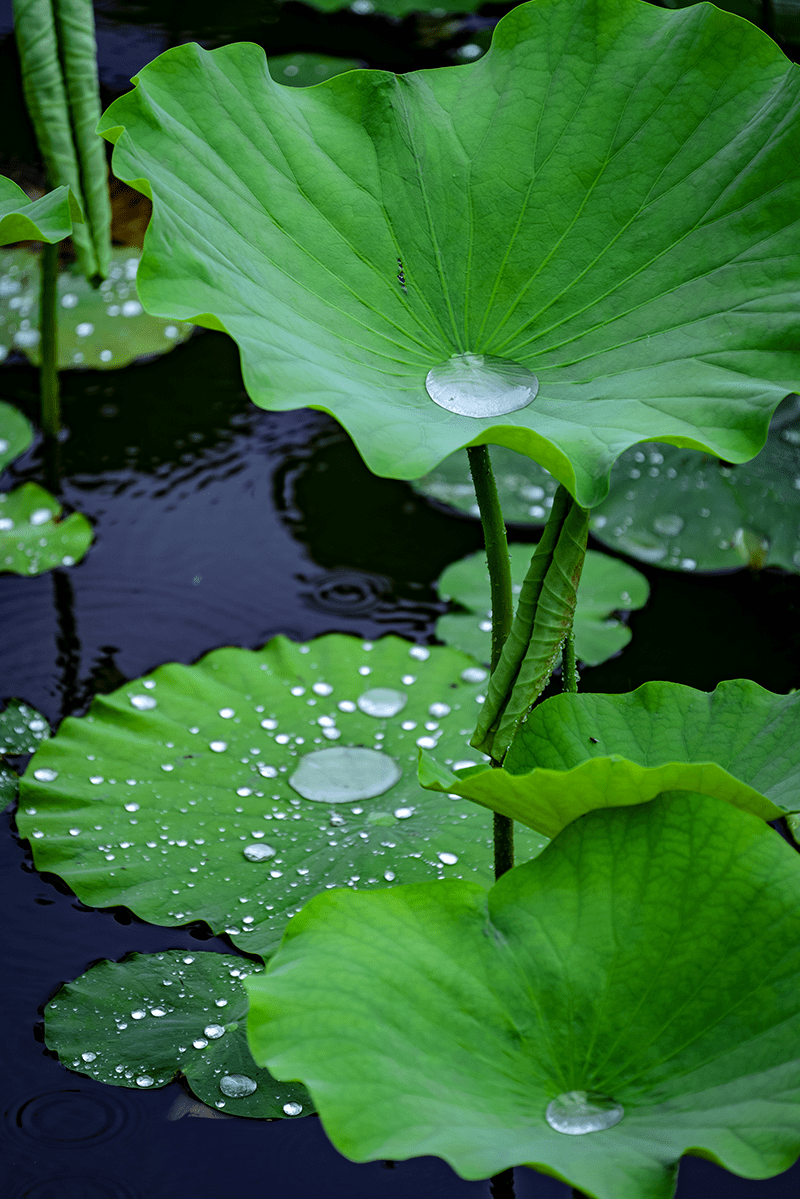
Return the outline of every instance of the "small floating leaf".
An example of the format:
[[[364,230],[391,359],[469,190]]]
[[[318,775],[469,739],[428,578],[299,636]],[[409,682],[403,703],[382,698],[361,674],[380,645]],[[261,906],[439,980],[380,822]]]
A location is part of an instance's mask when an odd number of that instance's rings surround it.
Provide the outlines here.
[[[10,404],[0,401],[0,472],[29,447],[33,440],[33,430],[31,424],[21,412]]]
[[[193,667],[171,664],[94,701],[87,718],[65,720],[54,738],[39,749],[23,778],[18,830],[32,842],[37,867],[60,875],[91,906],[124,904],[153,924],[172,925],[203,919],[217,932],[225,930],[246,951],[263,954],[276,947],[286,921],[317,891],[338,886],[360,889],[423,879],[464,876],[488,882],[492,876],[492,818],[483,808],[422,790],[417,779],[418,747],[433,748],[452,764],[481,761],[481,755],[467,747],[485,677],[470,658],[450,648],[416,646],[392,636],[371,644],[343,635],[331,635],[302,646],[278,636],[262,650],[215,650]],[[327,748],[365,753],[384,770],[371,798],[343,799],[337,770],[326,803],[323,784],[312,796],[298,775]],[[407,703],[387,718],[364,712],[357,701],[377,688],[402,693]],[[546,839],[521,829],[519,856],[533,857]]]
[[[436,1154],[467,1179],[484,1179],[516,1164],[541,1168],[598,1199],[669,1199],[682,1153],[699,1153],[748,1178],[770,1177],[788,1168],[800,1151],[800,858],[771,827],[717,799],[685,793],[668,794],[635,808],[595,811],[566,828],[535,860],[511,870],[489,891],[465,881],[399,887],[384,893],[319,895],[292,922],[267,972],[245,982],[250,997],[249,1038],[254,1057],[280,1077],[306,1080],[335,1148],[356,1162]],[[576,1092],[585,1109],[602,1109],[590,1128],[556,1128],[553,1117],[577,1106]]]
[[[574,622],[576,654],[585,665],[597,665],[621,650],[632,638],[628,627],[611,614],[642,607],[647,601],[649,586],[643,575],[625,563],[594,551],[587,551],[581,576]],[[441,640],[488,663],[490,654],[490,596],[488,571],[485,554],[481,551],[448,567],[442,575],[438,585],[440,593],[469,611],[448,613],[438,618],[437,634]],[[517,594],[529,565],[534,546],[513,544],[509,548],[514,589]]]
[[[247,997],[243,987],[244,979],[264,968],[244,957],[179,950],[146,955],[135,953],[119,962],[101,961],[74,982],[63,985],[45,1009],[45,1037],[48,1047],[56,1051],[65,1066],[105,1083],[137,1089],[163,1086],[182,1074],[195,1096],[211,1107],[233,1115],[266,1118],[284,1117],[284,1104],[299,1103],[304,1115],[315,1111],[307,1092],[300,1084],[280,1083],[253,1061],[246,1040]],[[224,1085],[226,1078],[247,1078],[249,1087]]]
[[[82,514],[75,512],[61,519],[62,507],[52,495],[37,484],[28,482],[10,492],[0,493],[0,570],[25,575],[36,575],[60,566],[72,565],[84,557],[92,542],[94,534],[91,524]]]

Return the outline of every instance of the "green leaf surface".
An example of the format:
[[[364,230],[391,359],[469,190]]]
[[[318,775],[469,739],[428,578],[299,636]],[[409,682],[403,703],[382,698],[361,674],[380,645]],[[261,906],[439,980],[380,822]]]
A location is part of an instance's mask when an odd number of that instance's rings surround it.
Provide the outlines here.
[[[267,973],[245,983],[251,999],[249,1035],[253,1056],[280,1077],[301,1078],[309,1088],[334,1146],[355,1161],[440,1155],[463,1177],[480,1180],[519,1163],[543,1169],[597,1199],[671,1199],[680,1155],[697,1151],[748,1178],[769,1177],[787,1168],[799,1153],[800,1059],[800,858],[773,829],[714,798],[679,793],[636,808],[596,811],[568,827],[536,860],[511,870],[488,892],[467,882],[401,887],[384,893],[319,895],[292,923]],[[557,1096],[574,1091],[596,1092],[622,1105],[625,1114],[615,1127],[568,1136],[549,1125],[545,1112]]]
[[[649,586],[643,575],[625,563],[600,553],[588,550],[581,575],[574,624],[576,655],[589,667],[603,662],[624,648],[631,639],[631,631],[613,614],[642,607],[648,600]],[[468,611],[451,612],[440,617],[437,623],[437,634],[441,640],[488,663],[490,654],[490,589],[485,554],[481,551],[449,566],[439,580],[438,589],[443,598],[449,598]],[[514,544],[509,547],[514,593],[518,594],[531,557],[533,546]]]
[[[546,470],[530,459],[514,451],[497,445],[491,452],[491,462],[501,505],[506,522],[530,525],[544,525],[558,485],[557,480]],[[456,453],[443,460],[428,474],[412,483],[413,489],[429,498],[475,517],[480,515],[466,457],[463,453]]]
[[[353,71],[310,89],[287,89],[270,80],[262,51],[249,43],[206,52],[194,45],[174,47],[140,72],[135,90],[113,102],[100,129],[114,144],[115,173],[153,198],[139,292],[148,311],[228,331],[239,344],[246,387],[257,405],[282,410],[308,405],[331,412],[351,434],[369,467],[378,474],[414,479],[465,444],[499,443],[540,461],[587,508],[603,499],[612,462],[630,445],[648,438],[707,450],[736,462],[753,457],[766,436],[769,413],[800,377],[796,307],[798,222],[800,73],[759,30],[708,5],[672,13],[632,0],[537,0],[517,7],[497,24],[490,52],[472,65],[398,75]],[[487,401],[486,416],[464,416],[431,400],[425,378],[453,358],[491,376],[495,357],[525,369],[539,380],[535,399],[511,411]]]
[[[128,248],[113,248],[108,278],[95,290],[74,266],[63,272],[58,277],[58,348],[60,369],[78,366],[95,369],[111,369],[127,365],[138,358],[164,353],[190,336],[193,326],[184,322],[166,322],[145,313],[138,298],[136,283],[139,253]],[[40,363],[39,301],[40,263],[37,255],[19,249],[0,253],[0,329],[3,343],[0,347],[0,362],[14,349],[22,351],[35,365]]]
[[[0,764],[0,805],[5,808],[16,800],[18,792],[19,777],[14,771],[4,765]]]
[[[50,243],[58,242],[72,232],[74,221],[80,223],[83,219],[79,204],[68,187],[62,186],[33,201],[10,179],[0,176],[0,246],[23,240],[40,240]]]
[[[428,758],[420,766],[422,784],[460,795],[511,816],[552,838],[563,826],[592,809],[613,804],[640,804],[662,791],[691,791],[716,796],[769,821],[800,808],[800,695],[774,695],[748,680],[723,681],[712,694],[669,682],[650,682],[625,695],[560,694],[539,705],[520,729],[502,770],[472,769],[459,778]]]
[[[29,705],[17,699],[11,699],[0,715],[0,754],[22,754],[35,752],[41,742],[50,737],[50,728],[45,717]]]
[[[50,493],[35,483],[29,482],[9,492],[0,493],[0,570],[23,575],[36,575],[60,566],[72,566],[86,555],[95,535],[92,526],[85,516],[77,512],[62,517],[62,506]]]
[[[185,1077],[194,1095],[209,1106],[232,1115],[271,1118],[292,1114],[283,1105],[299,1106],[304,1115],[314,1110],[305,1088],[295,1083],[278,1083],[268,1071],[255,1065],[246,1040],[247,997],[243,987],[244,978],[263,970],[263,966],[242,957],[180,950],[154,954],[133,954],[119,962],[100,961],[74,982],[63,985],[45,1009],[45,1041],[49,1048],[56,1051],[65,1066],[104,1083],[138,1089],[160,1088],[180,1074]],[[241,1078],[255,1085],[249,1094],[229,1094],[248,1087]],[[240,1084],[223,1082],[232,1077]]]
[[[29,421],[18,409],[0,400],[0,473],[32,444],[33,438],[33,429]]]
[[[277,82],[293,87],[305,87],[315,85],[327,79],[362,66],[361,60],[335,57],[329,55],[306,53],[296,53],[278,56],[269,56],[268,61],[270,75]]]
[[[417,747],[436,747],[444,760],[469,762],[481,757],[467,746],[477,710],[476,697],[486,673],[465,656],[448,648],[427,649],[389,636],[372,645],[336,633],[302,646],[278,636],[261,651],[218,649],[191,667],[172,663],[94,702],[87,718],[64,720],[56,736],[38,751],[23,777],[18,828],[31,843],[37,868],[58,874],[91,906],[123,904],[147,921],[170,926],[201,919],[249,952],[264,954],[277,945],[286,922],[315,891],[339,885],[362,889],[456,875],[487,882],[492,878],[492,818],[476,806],[422,791],[416,778]],[[328,803],[302,797],[290,782],[311,753],[335,747],[379,752],[368,762],[390,770],[384,791],[370,799],[338,798]],[[372,716],[359,708],[374,690],[389,689],[403,707],[390,717]],[[524,830],[519,837],[519,856],[533,857],[545,840]],[[363,762],[345,762],[345,782],[363,777]]]

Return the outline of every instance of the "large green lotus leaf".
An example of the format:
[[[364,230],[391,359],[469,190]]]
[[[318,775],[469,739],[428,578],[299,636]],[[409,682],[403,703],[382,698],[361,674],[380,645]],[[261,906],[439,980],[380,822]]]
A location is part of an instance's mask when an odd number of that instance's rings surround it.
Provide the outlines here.
[[[490,51],[474,64],[396,76],[378,71],[352,71],[309,89],[286,89],[269,78],[262,50],[246,43],[207,52],[192,44],[171,49],[140,72],[135,89],[114,102],[99,126],[114,146],[114,171],[155,202],[138,283],[147,311],[228,331],[240,346],[246,387],[257,405],[278,410],[308,405],[334,413],[375,473],[413,479],[465,444],[499,443],[534,457],[588,507],[603,499],[612,462],[633,443],[656,438],[743,462],[763,445],[770,412],[800,376],[796,305],[800,122],[800,73],[760,31],[708,5],[672,13],[632,0],[536,0],[515,9],[498,23]]]
[[[87,718],[64,720],[57,735],[38,750],[22,780],[18,831],[32,843],[36,867],[61,875],[84,901],[96,907],[123,903],[147,921],[167,926],[202,919],[250,952],[264,954],[275,947],[287,921],[315,891],[340,885],[362,888],[456,875],[488,882],[492,876],[492,818],[476,806],[422,791],[415,776],[418,747],[436,747],[444,760],[474,762],[481,756],[467,746],[478,708],[475,700],[486,673],[464,655],[448,648],[427,649],[390,636],[372,644],[335,633],[303,646],[278,637],[259,652],[231,648],[213,651],[193,667],[171,664],[94,702]],[[291,784],[301,763],[322,749],[361,748],[361,755],[344,755],[342,790],[330,801],[304,798]],[[545,840],[525,831],[519,839],[519,857],[533,857]],[[392,717],[368,714],[384,705],[398,709]],[[374,797],[359,799],[355,788],[374,791]]]
[[[47,491],[34,482],[28,482],[10,492],[0,493],[0,570],[25,575],[36,575],[60,566],[72,565],[81,559],[89,549],[94,535],[90,522],[80,513],[74,512],[62,518],[62,505]]]
[[[22,189],[10,179],[0,175],[0,245],[26,240],[40,240],[53,244],[72,234],[73,221],[82,222],[83,218],[79,204],[69,187],[62,186],[32,201]]]
[[[800,695],[774,695],[747,679],[722,682],[712,694],[669,682],[650,682],[624,695],[561,693],[535,708],[518,733],[501,771],[472,768],[458,778],[426,756],[419,773],[425,785],[467,797],[552,836],[568,823],[595,807],[644,803],[663,790],[690,791],[716,796],[769,821],[800,808]]]
[[[139,254],[127,248],[115,247],[112,252],[108,278],[95,290],[75,265],[60,274],[57,285],[59,302],[58,356],[60,369],[77,366],[104,369],[125,366],[138,357],[164,353],[191,335],[192,326],[184,322],[167,322],[145,313],[137,295],[136,282]],[[39,298],[40,258],[26,250],[17,248],[0,255],[0,362],[14,349],[22,350],[34,364],[40,363]]]
[[[621,650],[631,640],[631,631],[611,613],[641,607],[647,602],[649,587],[645,578],[636,570],[624,563],[600,553],[588,551],[583,566],[574,621],[575,644],[577,657],[588,665],[597,665]],[[445,597],[456,601],[466,612],[449,613],[439,617],[436,634],[444,641],[486,662],[490,659],[491,621],[490,585],[485,553],[479,552],[448,567],[439,580],[439,591]],[[522,581],[529,566],[533,547],[524,545],[511,545],[509,549],[515,594],[519,594]]]
[[[33,440],[33,430],[31,424],[21,412],[10,404],[0,401],[0,472],[30,446]]]
[[[465,1178],[481,1179],[519,1163],[546,1170],[597,1199],[670,1199],[679,1157],[689,1150],[749,1178],[765,1178],[786,1169],[800,1151],[800,859],[772,828],[714,798],[679,793],[636,808],[596,811],[568,827],[536,860],[510,871],[488,892],[468,882],[402,887],[378,894],[333,893],[315,898],[293,922],[267,973],[245,982],[250,996],[249,1038],[254,1057],[277,1076],[305,1081],[335,1147],[356,1161],[438,1154]],[[570,1136],[550,1125],[545,1114],[557,1098],[578,1091],[603,1096],[624,1113],[614,1126]]]
[[[42,740],[49,738],[50,729],[46,718],[27,704],[17,699],[12,699],[0,714],[0,754],[10,754],[15,755],[35,752]]]
[[[267,1071],[255,1066],[246,1039],[247,997],[242,985],[245,978],[264,967],[242,957],[180,950],[147,955],[134,953],[121,962],[101,961],[74,982],[64,984],[45,1009],[45,1040],[49,1048],[57,1052],[64,1065],[105,1083],[133,1088],[163,1087],[179,1074],[185,1077],[193,1093],[207,1105],[235,1115],[272,1118],[314,1111],[307,1093],[300,1084],[278,1083]]]

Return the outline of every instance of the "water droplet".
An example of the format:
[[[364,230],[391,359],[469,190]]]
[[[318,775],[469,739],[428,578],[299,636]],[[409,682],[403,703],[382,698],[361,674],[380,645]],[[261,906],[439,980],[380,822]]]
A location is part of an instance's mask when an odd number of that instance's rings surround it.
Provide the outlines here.
[[[331,694],[333,690],[332,685],[322,682],[317,682],[312,685],[312,689],[314,693],[320,696],[327,696]]]
[[[363,747],[334,747],[305,754],[297,769],[288,780],[293,789],[305,799],[328,803],[349,802],[373,798],[383,794],[397,783],[403,774],[395,761],[383,752]]]
[[[265,861],[275,856],[278,851],[269,845],[264,843],[246,845],[242,851],[244,856],[247,860],[256,862]]]
[[[680,516],[672,514],[666,514],[656,517],[653,521],[653,527],[656,532],[665,536],[676,536],[681,532],[684,527],[684,521]]]
[[[77,295],[73,293],[65,293],[61,298],[61,303],[62,307],[69,309],[76,307],[79,301]]]
[[[198,1050],[201,1050],[206,1048],[208,1044],[207,1040],[203,1038],[196,1038],[192,1043],[193,1047]]]
[[[237,1098],[249,1096],[257,1090],[257,1082],[246,1076],[241,1074],[235,1074],[233,1075],[226,1075],[221,1078],[219,1084],[219,1088],[222,1093],[228,1097]]]
[[[54,515],[53,511],[47,508],[39,508],[30,513],[29,520],[29,524],[36,526],[43,524],[50,520]]]
[[[548,1106],[546,1112],[546,1120],[554,1130],[571,1135],[581,1135],[607,1129],[619,1123],[624,1115],[623,1106],[613,1099],[593,1092],[571,1091],[558,1095]]]
[[[509,360],[489,355],[466,353],[455,355],[430,370],[426,379],[426,389],[431,399],[441,407],[462,416],[481,418],[489,418],[508,414],[526,407],[534,400],[538,390],[538,379],[529,369]]]
[[[414,812],[414,808],[408,807],[401,807],[394,810],[394,816],[398,819],[406,819],[411,817]]]
[[[424,661],[428,659],[430,655],[430,650],[423,646],[412,646],[409,650],[409,656],[420,661]]]
[[[135,1079],[138,1087],[147,1088],[153,1085],[154,1079],[148,1075],[141,1075]]]
[[[227,748],[227,742],[223,741],[212,741],[209,745],[209,747],[213,752],[218,753],[224,752]]]
[[[97,1057],[97,1053],[95,1052],[88,1051],[81,1054],[82,1060],[88,1063],[94,1061]]]
[[[467,667],[461,674],[461,680],[466,683],[473,684],[481,683],[488,677],[488,673],[483,667]]]
[[[132,1010],[131,1015],[132,1019],[136,1020],[140,1020],[146,1018],[146,1012],[141,1009],[137,1009],[133,1011]]]
[[[357,703],[359,709],[366,714],[378,718],[389,718],[399,713],[407,703],[407,695],[389,688],[374,688],[365,692],[358,698]]]
[[[137,695],[129,696],[131,705],[138,710],[142,711],[154,709],[157,705],[157,699],[150,695]]]
[[[231,708],[223,708],[219,710],[219,716],[225,719],[229,719],[235,716],[235,710]]]
[[[451,713],[451,708],[448,704],[441,702],[435,702],[429,706],[428,710],[430,715],[438,719],[442,719]]]
[[[225,1033],[225,1027],[218,1024],[210,1024],[204,1028],[204,1035],[211,1039],[220,1039]]]
[[[302,1113],[303,1109],[302,1105],[296,1102],[288,1102],[283,1105],[283,1110],[286,1115],[291,1116],[296,1116]]]
[[[85,337],[91,335],[94,330],[94,325],[89,322],[82,322],[76,326],[75,332],[80,337]]]
[[[155,1007],[150,1010],[152,1016],[157,1017],[162,1017],[166,1015],[166,1010],[160,1007]]]
[[[124,805],[126,811],[131,812],[135,812],[140,809],[140,805],[135,802],[131,802]]]
[[[46,782],[51,782],[56,780],[58,776],[58,772],[48,768],[40,768],[34,771],[34,777],[37,781]]]
[[[455,865],[458,861],[458,855],[448,852],[439,852],[437,855],[438,859],[445,865]]]

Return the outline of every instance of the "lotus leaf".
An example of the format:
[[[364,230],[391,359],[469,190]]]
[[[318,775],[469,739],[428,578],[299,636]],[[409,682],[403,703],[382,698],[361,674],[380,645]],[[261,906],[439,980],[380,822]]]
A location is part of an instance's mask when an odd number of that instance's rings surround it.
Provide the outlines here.
[[[57,242],[72,233],[73,221],[81,223],[83,219],[79,203],[68,186],[61,186],[35,200],[31,200],[24,191],[10,179],[0,176],[0,246],[22,240],[39,240],[51,243]]]
[[[75,267],[71,267],[58,277],[59,319],[58,348],[60,369],[77,366],[105,369],[123,366],[137,358],[166,352],[191,335],[192,327],[184,322],[164,322],[145,313],[137,296],[136,283],[139,254],[127,248],[113,248],[108,278],[95,290]],[[36,364],[40,363],[39,300],[39,257],[19,248],[0,255],[0,315],[6,344],[0,347],[0,362],[13,349],[21,350]]]
[[[93,540],[93,529],[87,518],[76,511],[62,518],[62,505],[47,491],[34,482],[28,482],[10,492],[0,493],[0,570],[25,575],[36,575],[60,566],[71,566],[86,554]]]
[[[587,665],[597,665],[621,650],[631,640],[631,632],[613,613],[641,607],[646,603],[649,591],[648,583],[640,573],[625,563],[590,550],[586,555],[580,582],[574,626],[577,657]],[[439,593],[454,601],[468,612],[452,612],[439,617],[436,634],[445,642],[488,663],[490,650],[490,594],[485,555],[479,552],[448,567],[439,580]],[[529,565],[532,547],[523,545],[510,545],[509,550],[515,595],[519,593],[521,582]]]
[[[24,702],[15,699],[10,701],[0,715],[0,754],[10,754],[15,755],[35,752],[42,740],[49,738],[50,728],[45,717]]]
[[[45,1008],[45,1039],[49,1048],[57,1051],[64,1065],[110,1085],[144,1089],[166,1085],[179,1074],[185,1077],[193,1093],[207,1105],[233,1115],[272,1118],[287,1115],[284,1104],[308,1114],[314,1110],[306,1090],[298,1084],[278,1083],[268,1072],[255,1066],[246,1041],[247,998],[242,985],[245,978],[262,970],[263,966],[243,957],[180,950],[147,955],[136,953],[119,962],[101,961],[74,982],[65,984]]]
[[[613,804],[639,804],[666,790],[687,790],[716,796],[770,821],[800,809],[800,697],[774,695],[748,680],[723,681],[712,694],[669,682],[650,682],[624,695],[564,694],[553,696],[537,707],[520,729],[501,771],[474,767],[457,777],[425,755],[419,772],[423,785],[463,796],[514,818],[551,837],[568,823],[592,809]]]
[[[356,1161],[436,1154],[465,1178],[480,1179],[521,1163],[565,1180],[594,1199],[670,1199],[682,1153],[699,1153],[748,1178],[767,1178],[787,1168],[800,1152],[800,859],[765,823],[712,797],[680,792],[637,807],[595,811],[566,828],[535,860],[510,871],[488,892],[464,880],[371,893],[318,895],[291,923],[267,973],[245,981],[251,1002],[248,1032],[254,1058],[280,1076],[306,1082],[334,1146]],[[613,1118],[590,1131],[555,1129],[565,1105],[577,1115],[574,1092],[599,1097],[600,1116]]]
[[[456,875],[489,882],[492,875],[491,817],[476,806],[422,791],[415,776],[418,746],[434,747],[451,763],[481,757],[466,745],[477,713],[477,693],[486,674],[472,659],[447,647],[427,649],[390,636],[373,644],[335,633],[303,646],[279,636],[258,652],[232,648],[213,651],[191,668],[173,663],[94,701],[86,718],[65,720],[54,738],[39,749],[22,779],[18,831],[31,841],[36,867],[60,875],[86,903],[96,907],[122,903],[153,924],[172,925],[202,919],[249,952],[265,955],[277,945],[286,921],[316,891],[338,885],[362,888]],[[305,798],[300,768],[318,784],[321,749],[347,751],[339,762],[327,759],[333,784],[320,788],[333,799]],[[521,829],[519,856],[533,857],[545,840]],[[379,774],[372,798],[358,799],[352,785]]]
[[[30,423],[21,412],[10,404],[0,401],[0,472],[29,447],[33,440],[33,431]]]
[[[362,65],[359,60],[341,58],[328,55],[305,53],[297,53],[279,56],[270,56],[268,62],[270,74],[275,81],[294,87],[303,87],[315,85],[327,79],[350,70],[357,69]]]
[[[743,461],[757,453],[766,436],[769,413],[800,377],[796,309],[799,161],[794,151],[800,125],[800,73],[759,30],[708,5],[670,13],[632,0],[532,0],[500,20],[489,52],[474,64],[397,76],[377,71],[351,71],[310,89],[282,87],[270,79],[262,50],[248,43],[206,52],[194,44],[172,48],[138,73],[136,89],[113,102],[99,128],[114,145],[114,172],[155,202],[138,284],[147,311],[227,331],[239,344],[246,387],[257,405],[282,410],[308,405],[331,412],[352,436],[369,467],[379,475],[418,478],[459,447],[497,442],[538,460],[587,508],[603,499],[615,457],[641,439],[657,439]]]

